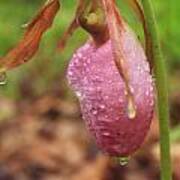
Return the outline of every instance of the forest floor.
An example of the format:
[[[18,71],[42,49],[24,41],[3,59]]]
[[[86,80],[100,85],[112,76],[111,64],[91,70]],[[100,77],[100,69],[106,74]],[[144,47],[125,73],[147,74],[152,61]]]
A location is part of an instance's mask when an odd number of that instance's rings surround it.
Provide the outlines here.
[[[159,180],[159,164],[158,141],[159,137],[158,132],[158,125],[156,116],[154,116],[153,122],[150,133],[141,149],[134,155],[126,166],[120,166],[99,151],[93,141],[88,134],[81,116],[77,100],[74,98],[64,98],[66,91],[56,87],[50,90],[43,95],[38,97],[31,97],[31,95],[19,101],[13,101],[5,98],[1,98],[0,107],[1,111],[9,116],[4,116],[4,120],[0,122],[0,180]],[[174,180],[180,180],[180,173],[179,169],[180,165],[180,144],[174,142],[172,146],[172,151],[174,175]],[[180,117],[179,111],[180,103],[180,94],[178,95],[174,95],[172,102],[174,116]],[[177,125],[175,121],[173,125]]]

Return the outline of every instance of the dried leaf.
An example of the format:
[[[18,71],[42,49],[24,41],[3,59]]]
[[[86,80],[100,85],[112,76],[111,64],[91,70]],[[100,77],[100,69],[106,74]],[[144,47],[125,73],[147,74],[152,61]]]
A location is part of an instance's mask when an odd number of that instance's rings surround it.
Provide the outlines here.
[[[2,57],[0,60],[1,72],[4,71],[14,68],[28,61],[37,51],[39,47],[40,41],[42,37],[42,35],[46,32],[48,28],[50,28],[52,24],[56,14],[58,12],[60,5],[58,0],[48,0],[43,7],[35,17],[26,27],[27,28],[23,38],[22,39],[13,49],[8,52],[6,56]]]

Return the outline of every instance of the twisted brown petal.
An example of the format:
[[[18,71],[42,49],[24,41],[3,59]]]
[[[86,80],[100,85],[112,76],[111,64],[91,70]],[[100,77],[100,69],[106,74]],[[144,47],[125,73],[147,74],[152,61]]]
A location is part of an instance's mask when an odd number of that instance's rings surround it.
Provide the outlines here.
[[[1,71],[5,71],[16,67],[28,61],[37,51],[39,47],[40,41],[42,37],[42,35],[46,32],[48,28],[50,28],[52,24],[56,14],[58,12],[60,5],[58,0],[48,0],[42,8],[35,17],[26,27],[27,28],[21,41],[11,50],[3,57],[0,60]]]
[[[121,39],[122,35],[126,30],[126,28],[128,28],[122,17],[121,17],[115,4],[115,0],[102,0],[104,8],[106,14],[108,27],[111,41],[112,41],[114,57],[115,57],[115,62],[120,74],[122,77],[126,87],[128,103],[128,112],[129,110],[130,114],[133,114],[132,118],[134,118],[136,115],[136,106],[134,102],[134,98],[132,93],[131,90],[129,80],[129,71],[126,62],[126,57],[123,51],[122,44],[122,42],[118,41]]]

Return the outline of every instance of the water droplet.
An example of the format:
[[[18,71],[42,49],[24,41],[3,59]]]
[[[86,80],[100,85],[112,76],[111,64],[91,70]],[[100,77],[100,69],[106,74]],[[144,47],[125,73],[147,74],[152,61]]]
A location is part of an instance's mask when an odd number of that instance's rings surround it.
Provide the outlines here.
[[[129,98],[128,102],[128,106],[127,110],[128,112],[128,116],[130,119],[134,119],[136,116],[136,109],[135,104],[132,99],[133,98]]]
[[[77,91],[76,93],[77,97],[80,97],[78,98],[82,97],[82,94],[81,93]]]
[[[105,105],[101,104],[100,107],[101,109],[105,109]]]
[[[150,105],[151,107],[154,106],[154,102],[153,98],[150,102]]]
[[[69,76],[72,76],[73,74],[72,70],[71,72],[70,70],[68,73]]]
[[[125,166],[129,163],[130,157],[123,156],[125,157],[116,157],[115,156],[114,161],[122,166]]]
[[[126,97],[128,94],[128,92],[125,88],[124,93]]]
[[[82,54],[80,53],[78,53],[77,56],[78,58],[82,58]]]
[[[118,100],[119,103],[122,103],[123,101],[122,97],[121,99],[120,97]]]
[[[108,97],[110,96],[106,95],[104,97],[106,100],[110,98]]]
[[[90,46],[90,44],[86,44],[82,47],[82,50],[85,50],[83,51],[87,50]]]
[[[130,87],[130,90],[133,95],[134,93],[134,89],[131,85]]]
[[[145,92],[146,96],[149,96],[150,92],[148,90]]]
[[[104,132],[103,135],[105,136],[109,136],[111,134],[108,132]]]
[[[89,58],[86,60],[87,65],[88,64],[90,64],[90,62],[91,62]]]
[[[97,115],[98,111],[97,113],[97,110],[95,110],[91,113],[94,115]]]
[[[153,86],[151,86],[150,89],[151,92],[155,91],[154,90]]]
[[[7,82],[7,77],[6,72],[1,72],[0,75],[0,86],[5,85]]]
[[[150,70],[148,62],[145,62],[145,66],[144,64],[145,70],[147,72],[151,71]]]
[[[74,60],[77,56],[75,53],[73,56]]]
[[[138,71],[142,70],[141,69],[141,66],[139,64],[137,67]]]

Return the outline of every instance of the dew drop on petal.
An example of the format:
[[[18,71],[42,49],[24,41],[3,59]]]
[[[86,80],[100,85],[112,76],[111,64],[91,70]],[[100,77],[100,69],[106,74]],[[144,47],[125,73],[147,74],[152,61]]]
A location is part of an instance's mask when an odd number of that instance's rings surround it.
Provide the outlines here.
[[[137,66],[138,71],[142,70],[141,69],[140,65]]]
[[[72,76],[73,74],[72,70],[71,72],[70,70],[68,73],[69,76]]]
[[[123,101],[122,97],[121,99],[120,97],[118,100],[119,103],[122,103]]]
[[[103,104],[101,104],[100,107],[101,109],[105,109],[105,105]]]
[[[101,91],[101,87],[98,86],[97,89],[98,93],[99,92]]]
[[[128,91],[126,90],[124,90],[125,97],[126,96],[128,95]]]
[[[130,90],[133,95],[134,93],[134,89],[131,85],[130,87]]]
[[[146,96],[149,96],[150,92],[148,90],[145,92]]]
[[[106,122],[109,118],[108,115],[105,115],[105,120]]]
[[[77,53],[77,57],[80,59],[83,57],[81,53]]]
[[[76,57],[77,57],[75,52],[73,55],[74,60]]]
[[[108,97],[110,96],[106,95],[104,97],[106,100],[110,98]]]
[[[98,113],[97,110],[93,110],[92,114],[95,115],[99,114]]]
[[[136,108],[134,103],[132,99],[130,98],[129,97],[127,110],[128,116],[130,119],[134,119],[136,116]]]
[[[82,96],[82,94],[78,91],[76,91],[76,94],[78,98],[81,98]]]
[[[153,107],[154,106],[154,102],[153,98],[150,102],[150,106]]]
[[[150,89],[151,92],[155,91],[154,90],[153,86],[151,86]]]
[[[105,136],[109,136],[111,134],[108,132],[104,132],[103,135]]]
[[[148,62],[145,62],[145,64],[144,68],[146,72],[150,72],[150,70]]]

